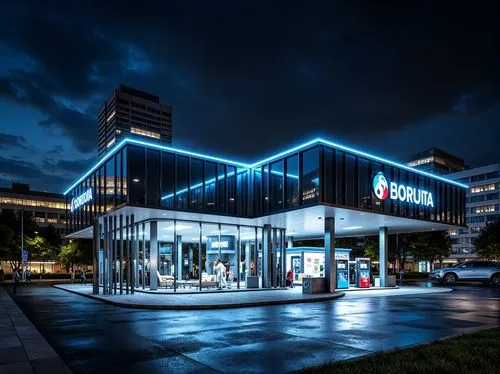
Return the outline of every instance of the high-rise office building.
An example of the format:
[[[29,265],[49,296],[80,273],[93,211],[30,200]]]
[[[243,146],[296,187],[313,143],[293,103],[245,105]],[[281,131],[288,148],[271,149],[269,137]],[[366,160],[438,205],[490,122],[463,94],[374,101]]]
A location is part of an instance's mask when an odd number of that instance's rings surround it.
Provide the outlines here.
[[[447,175],[446,178],[470,185],[466,195],[466,218],[467,228],[457,229],[450,230],[450,236],[452,240],[452,253],[450,258],[464,259],[476,257],[475,251],[474,240],[479,234],[482,228],[489,222],[500,222],[500,164],[493,164]]]
[[[461,171],[466,169],[464,160],[441,150],[437,148],[430,148],[430,149],[407,156],[402,161],[402,163],[414,168],[434,174],[441,175]]]
[[[172,143],[172,106],[161,104],[159,97],[122,85],[120,85],[112,94],[100,108],[98,116],[98,156],[101,157],[120,140],[126,137],[140,137],[159,142],[170,144]]]

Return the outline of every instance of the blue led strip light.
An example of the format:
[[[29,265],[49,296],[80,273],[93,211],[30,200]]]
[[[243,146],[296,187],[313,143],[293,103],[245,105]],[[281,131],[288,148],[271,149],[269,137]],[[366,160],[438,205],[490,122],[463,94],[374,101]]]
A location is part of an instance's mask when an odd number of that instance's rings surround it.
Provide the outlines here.
[[[126,138],[108,152],[106,156],[90,169],[76,182],[64,192],[64,196],[68,193],[100,166],[109,159],[109,157],[126,143],[142,145],[148,147],[200,158],[229,164],[241,167],[247,169],[252,169],[267,163],[271,161],[299,151],[310,146],[318,144],[322,144],[380,162],[399,168],[403,169],[432,178],[464,188],[468,188],[467,185],[435,175],[401,164],[352,148],[335,143],[319,138],[314,139],[291,148],[267,158],[252,164],[248,164],[193,152],[138,140]]]
[[[467,185],[454,181],[435,175],[401,164],[361,151],[345,146],[319,138],[317,138],[294,147],[250,165],[251,168],[258,167],[271,161],[285,156],[316,144],[323,144],[338,149],[358,155],[403,169],[429,177],[465,188],[469,188]]]
[[[84,180],[93,172],[104,163],[119,149],[126,143],[142,145],[151,148],[172,152],[189,156],[197,157],[216,162],[220,162],[242,167],[248,169],[248,165],[243,163],[220,158],[175,148],[156,144],[128,138],[126,138],[118,144],[109,151],[107,152],[106,156],[91,168],[76,182],[63,193],[64,195],[68,194],[71,190]]]
[[[190,187],[189,186],[189,190],[194,190],[203,186],[203,182],[201,182],[197,184]],[[176,192],[177,195],[185,194],[188,190],[188,188],[184,188]],[[216,178],[211,178],[213,179],[208,180],[205,182],[205,186],[216,182]],[[161,200],[162,200],[168,199],[174,197],[174,193],[172,193],[162,197]],[[283,176],[284,173],[275,171],[272,171],[271,174],[280,175],[278,176]],[[236,174],[240,174],[247,171],[249,169],[239,169]],[[291,174],[287,174],[287,176],[293,179],[298,179],[298,176],[297,176]],[[224,175],[217,176],[217,180],[223,180],[225,179]],[[234,175],[234,172],[232,172],[227,174],[227,177]],[[320,178],[316,178],[314,179],[318,179]]]

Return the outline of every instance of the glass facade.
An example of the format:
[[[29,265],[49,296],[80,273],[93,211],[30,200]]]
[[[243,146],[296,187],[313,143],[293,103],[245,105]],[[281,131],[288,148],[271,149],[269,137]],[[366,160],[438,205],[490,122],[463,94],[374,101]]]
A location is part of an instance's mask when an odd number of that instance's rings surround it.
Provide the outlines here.
[[[321,144],[313,145],[287,153],[263,163],[246,167],[241,165],[218,161],[210,157],[196,156],[171,150],[126,143],[107,158],[67,193],[68,213],[68,231],[73,232],[91,226],[92,218],[123,205],[251,218],[318,204],[342,207],[409,218],[459,225],[465,225],[465,189],[456,185],[351,152]],[[390,194],[382,199],[374,194],[373,179],[380,173],[385,176]],[[422,204],[428,195],[422,195],[421,190],[433,195],[433,204]],[[85,197],[90,189],[92,200],[79,204]],[[393,198],[397,193],[406,195],[405,199]],[[72,201],[77,201],[77,206],[72,206]]]

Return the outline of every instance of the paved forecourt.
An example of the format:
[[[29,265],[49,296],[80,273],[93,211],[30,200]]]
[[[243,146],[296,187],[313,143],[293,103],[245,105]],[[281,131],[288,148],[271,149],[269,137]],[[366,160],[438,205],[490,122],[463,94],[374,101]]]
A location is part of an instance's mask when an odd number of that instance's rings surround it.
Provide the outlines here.
[[[72,373],[66,365],[24,314],[4,289],[0,287],[0,374],[14,373],[16,374],[33,373]]]
[[[430,288],[410,286],[402,288],[384,289],[370,289],[353,292],[338,292],[331,294],[303,294],[301,286],[290,289],[231,292],[170,294],[137,292],[133,295],[96,295],[92,294],[92,286],[85,286],[73,284],[59,284],[54,287],[116,305],[124,307],[147,309],[182,309],[186,310],[201,309],[218,309],[259,306],[302,303],[316,302],[333,300],[343,296],[348,293],[352,297],[382,296],[436,293],[452,291],[448,288]]]
[[[453,292],[419,293],[407,285],[388,296],[376,295],[380,290],[347,292],[345,296],[333,301],[245,308],[210,310],[149,310],[118,307],[56,288],[39,285],[20,288],[15,300],[75,373],[89,374],[108,373],[235,373],[283,373],[326,362],[351,359],[387,350],[404,348],[433,340],[500,326],[499,311],[500,289],[485,287],[454,287]],[[173,295],[151,295],[155,297],[169,298]]]

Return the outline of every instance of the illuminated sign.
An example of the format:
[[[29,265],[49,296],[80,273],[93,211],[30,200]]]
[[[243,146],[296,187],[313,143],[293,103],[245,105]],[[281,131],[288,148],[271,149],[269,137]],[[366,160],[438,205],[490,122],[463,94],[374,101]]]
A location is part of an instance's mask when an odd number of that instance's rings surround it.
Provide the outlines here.
[[[388,182],[383,173],[379,171],[375,176],[373,180],[373,190],[376,197],[384,201],[388,197],[393,200],[398,200],[405,202],[432,207],[434,207],[433,196],[431,192],[393,182]]]
[[[211,249],[218,248],[228,248],[229,246],[229,245],[228,241],[214,241],[216,242],[211,242]]]
[[[89,202],[93,199],[92,189],[90,188],[77,197],[73,198],[71,201],[70,209],[71,211],[72,212],[77,209],[81,207]]]

